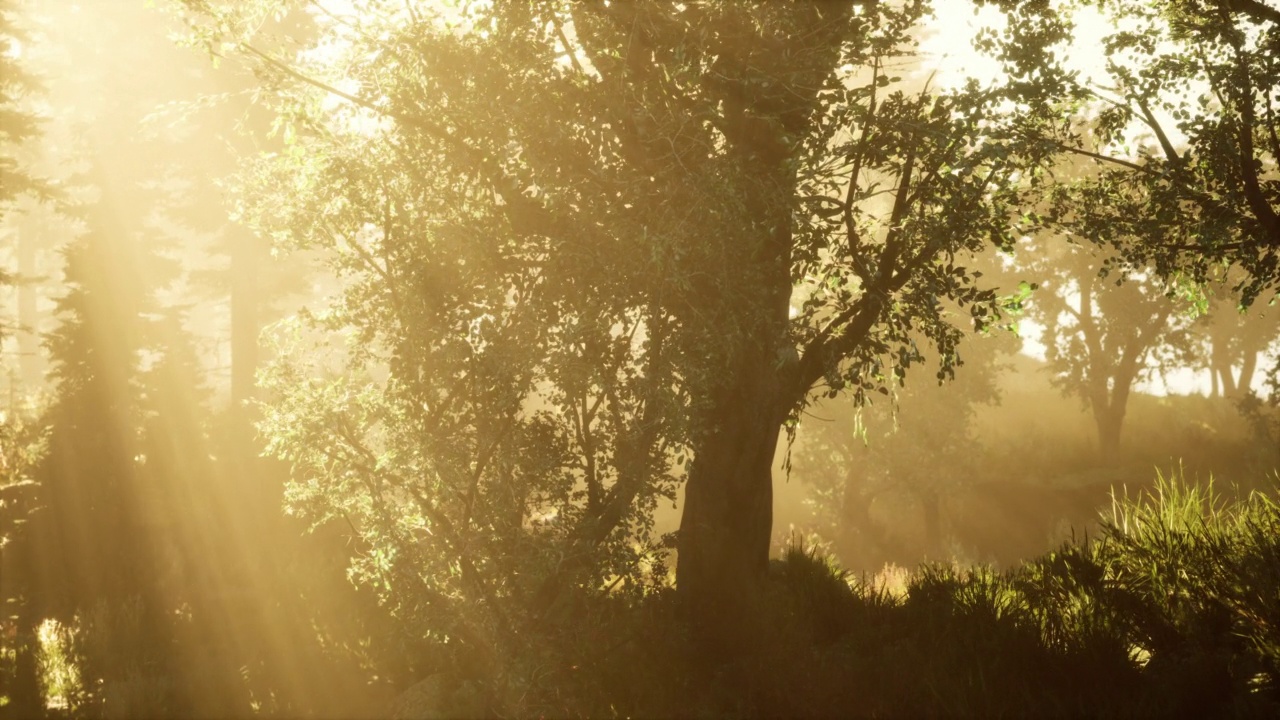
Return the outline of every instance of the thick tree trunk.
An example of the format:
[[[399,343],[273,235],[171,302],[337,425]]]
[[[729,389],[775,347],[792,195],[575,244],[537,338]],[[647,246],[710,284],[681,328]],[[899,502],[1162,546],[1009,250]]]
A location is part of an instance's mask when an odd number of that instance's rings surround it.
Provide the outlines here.
[[[1094,404],[1094,415],[1101,459],[1109,464],[1118,458],[1120,451],[1123,422],[1126,413],[1124,405],[1115,406],[1114,400],[1112,406]]]
[[[772,530],[772,466],[785,412],[780,412],[773,369],[762,352],[751,358],[735,383],[723,389],[704,420],[707,433],[697,445],[687,484],[678,546],[677,585],[697,630],[717,648],[731,649],[748,639],[751,603],[767,569]]]
[[[705,368],[715,385],[699,392],[694,445],[678,544],[677,587],[694,624],[710,636],[715,650],[730,650],[751,636],[753,602],[767,569],[772,529],[772,465],[782,425],[813,380],[798,376],[798,352],[788,332],[792,290],[793,215],[801,144],[794,140],[811,131],[810,121],[819,107],[817,93],[840,59],[852,2],[795,8],[793,34],[784,42],[767,35],[752,39],[753,49],[729,62],[717,61],[715,87],[723,89],[721,130],[726,140],[725,177],[735,179],[741,204],[728,213],[723,239],[731,244],[711,268],[698,268],[698,275],[710,276],[711,296],[698,299],[694,323],[706,332],[706,342],[724,342],[723,355]],[[739,19],[750,28],[754,11],[744,10]]]

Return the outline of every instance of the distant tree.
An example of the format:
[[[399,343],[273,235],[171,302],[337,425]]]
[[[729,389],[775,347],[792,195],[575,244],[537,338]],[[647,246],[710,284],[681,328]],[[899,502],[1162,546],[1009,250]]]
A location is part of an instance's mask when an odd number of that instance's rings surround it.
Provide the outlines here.
[[[1211,279],[1204,289],[1204,313],[1190,328],[1199,346],[1195,348],[1201,365],[1208,368],[1211,378],[1213,396],[1236,400],[1252,395],[1262,357],[1280,336],[1280,325],[1272,307],[1255,305],[1250,308],[1241,308],[1237,293],[1231,289],[1241,281],[1229,279],[1237,273],[1228,272],[1220,279]]]
[[[96,708],[120,687],[167,673],[175,682],[147,700],[172,713],[193,707],[234,707],[235,695],[223,684],[223,698],[205,694],[195,703],[194,685],[218,680],[195,674],[181,676],[172,610],[194,602],[189,574],[202,555],[213,563],[212,553],[194,541],[211,539],[219,509],[209,501],[212,476],[201,397],[202,373],[181,323],[181,308],[163,307],[154,296],[176,273],[176,264],[155,252],[160,243],[154,235],[135,231],[124,217],[129,189],[115,184],[96,165],[86,179],[97,196],[76,209],[84,230],[65,250],[67,293],[58,300],[59,327],[46,338],[53,366],[54,396],[44,419],[48,426],[48,450],[34,473],[39,482],[39,507],[23,547],[27,592],[24,622],[31,625],[46,617],[88,623],[79,640],[90,643],[79,660],[87,702]],[[214,699],[232,705],[209,705]]]
[[[35,78],[23,64],[21,60],[25,35],[17,18],[22,4],[20,0],[0,0],[0,218],[13,200],[24,193],[47,193],[47,185],[24,167],[15,155],[15,147],[34,138],[39,134],[39,119],[27,98],[40,88]]]
[[[19,158],[18,148],[25,143],[29,143],[39,135],[39,120],[30,103],[30,96],[38,90],[39,86],[35,78],[21,62],[21,58],[25,36],[18,18],[20,3],[16,0],[0,0],[0,221],[2,221],[16,199],[25,194],[47,197],[50,193],[48,184],[33,174]],[[15,276],[12,268],[0,267],[0,287],[14,283]],[[0,317],[0,346],[2,344],[10,323],[7,318]]]
[[[888,561],[908,567],[926,558],[946,559],[948,550],[947,499],[980,479],[981,442],[971,422],[978,406],[1000,403],[997,380],[1004,367],[1003,359],[1017,350],[1013,334],[993,332],[990,336],[966,339],[963,368],[954,381],[934,383],[922,378],[892,389],[891,395],[860,410],[848,402],[826,401],[811,407],[801,421],[793,454],[797,475],[813,488],[813,503],[820,535],[832,538],[835,549],[850,568],[875,571]],[[902,530],[911,524],[899,517],[894,528],[880,515],[870,512],[877,501],[888,507],[919,508],[918,536]]]
[[[147,314],[152,308],[144,264],[155,259],[138,240],[123,230],[110,180],[100,175],[94,178],[102,197],[82,207],[85,233],[65,250],[67,294],[57,302],[61,325],[48,339],[57,391],[48,413],[49,451],[40,471],[42,505],[40,528],[45,534],[33,546],[47,610],[64,618],[98,599],[121,600],[145,592],[154,574],[151,556],[156,549],[147,537],[139,462],[142,456],[139,366],[148,335]]]
[[[1041,280],[1041,286],[1028,303],[1029,315],[1043,325],[1047,359],[1054,374],[1053,382],[1065,395],[1079,397],[1094,419],[1100,456],[1107,461],[1115,461],[1120,452],[1124,420],[1135,382],[1151,377],[1163,365],[1172,362],[1175,347],[1187,342],[1186,328],[1190,321],[1190,306],[1179,309],[1177,302],[1168,296],[1169,288],[1155,276],[1123,278],[1119,273],[1107,274],[1111,268],[1093,247],[1059,242],[1057,248],[1027,254],[1035,259],[1023,270]]]

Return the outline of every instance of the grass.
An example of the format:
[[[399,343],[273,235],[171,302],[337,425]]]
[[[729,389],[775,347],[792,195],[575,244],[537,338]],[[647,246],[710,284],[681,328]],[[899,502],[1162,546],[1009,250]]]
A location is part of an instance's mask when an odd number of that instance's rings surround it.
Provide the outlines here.
[[[475,682],[452,675],[450,688],[466,688],[467,713],[507,717],[853,717],[898,718],[959,717],[1280,717],[1280,508],[1272,494],[1256,492],[1228,502],[1211,482],[1198,486],[1176,472],[1160,476],[1150,490],[1117,498],[1098,538],[1070,543],[1008,572],[933,563],[911,571],[890,567],[873,577],[851,577],[817,549],[797,544],[772,563],[758,597],[745,651],[709,662],[683,624],[679,600],[670,586],[587,597],[570,619],[537,630],[536,656],[509,659],[506,677]],[[162,715],[178,681],[165,675],[133,637],[140,632],[137,608],[95,609],[69,628],[47,622],[40,632],[40,666],[47,699],[60,701],[72,716]]]
[[[557,714],[581,716],[832,717],[1280,717],[1280,508],[1271,494],[1255,492],[1228,503],[1211,482],[1198,486],[1176,472],[1160,476],[1149,491],[1118,497],[1096,540],[1073,542],[1008,572],[934,564],[908,572],[892,568],[869,578],[853,579],[816,551],[795,545],[771,566],[751,651],[715,667],[699,667],[695,650],[668,613],[652,614],[654,604],[619,614],[650,628],[614,654],[586,664],[594,671],[559,698]]]

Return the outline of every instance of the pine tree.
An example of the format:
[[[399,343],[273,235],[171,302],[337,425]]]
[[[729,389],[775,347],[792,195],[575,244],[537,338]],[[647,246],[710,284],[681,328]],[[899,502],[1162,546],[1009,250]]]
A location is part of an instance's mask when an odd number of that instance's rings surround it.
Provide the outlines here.
[[[82,209],[86,232],[65,249],[65,278],[69,291],[56,303],[61,326],[46,339],[58,391],[47,416],[51,430],[48,456],[40,473],[44,504],[35,567],[45,611],[64,616],[95,600],[121,600],[142,590],[148,577],[149,553],[139,512],[141,444],[139,434],[139,365],[150,302],[143,283],[142,246],[124,231],[110,184],[98,175],[101,198]]]

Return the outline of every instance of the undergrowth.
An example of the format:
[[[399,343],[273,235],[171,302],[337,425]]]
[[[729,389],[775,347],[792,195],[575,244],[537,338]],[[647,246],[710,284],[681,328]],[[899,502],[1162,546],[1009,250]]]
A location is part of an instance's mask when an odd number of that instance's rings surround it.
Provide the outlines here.
[[[509,675],[499,681],[441,675],[417,688],[443,716],[532,717],[851,717],[898,718],[964,717],[1111,718],[1174,717],[1280,717],[1280,508],[1273,494],[1254,492],[1237,501],[1225,502],[1212,484],[1196,485],[1174,473],[1138,495],[1117,497],[1098,537],[1071,543],[1008,572],[936,564],[864,578],[849,576],[818,550],[797,545],[772,562],[759,590],[741,650],[727,657],[705,655],[687,626],[675,591],[664,581],[628,592],[583,593],[566,617],[548,622],[528,644],[539,649],[527,658],[508,658]],[[135,616],[95,614],[79,619],[77,637],[46,641],[41,661],[50,696],[59,695],[70,714],[119,715],[147,709],[160,716],[174,688],[166,685],[163,670],[114,646]],[[99,687],[85,687],[59,652],[77,652],[81,674],[102,679]],[[441,707],[442,698],[464,698],[466,707]]]
[[[618,639],[603,656],[584,646],[575,692],[560,695],[554,714],[583,716],[818,717],[1101,717],[1280,717],[1280,507],[1271,494],[1255,492],[1232,504],[1223,501],[1211,483],[1199,487],[1175,473],[1134,497],[1118,496],[1098,538],[1073,542],[1008,572],[928,564],[911,573],[904,592],[891,592],[882,580],[850,578],[820,553],[796,546],[771,564],[748,652],[714,666],[699,662],[697,648],[680,628],[675,594],[665,589],[615,615],[630,628],[600,627],[598,632]]]

